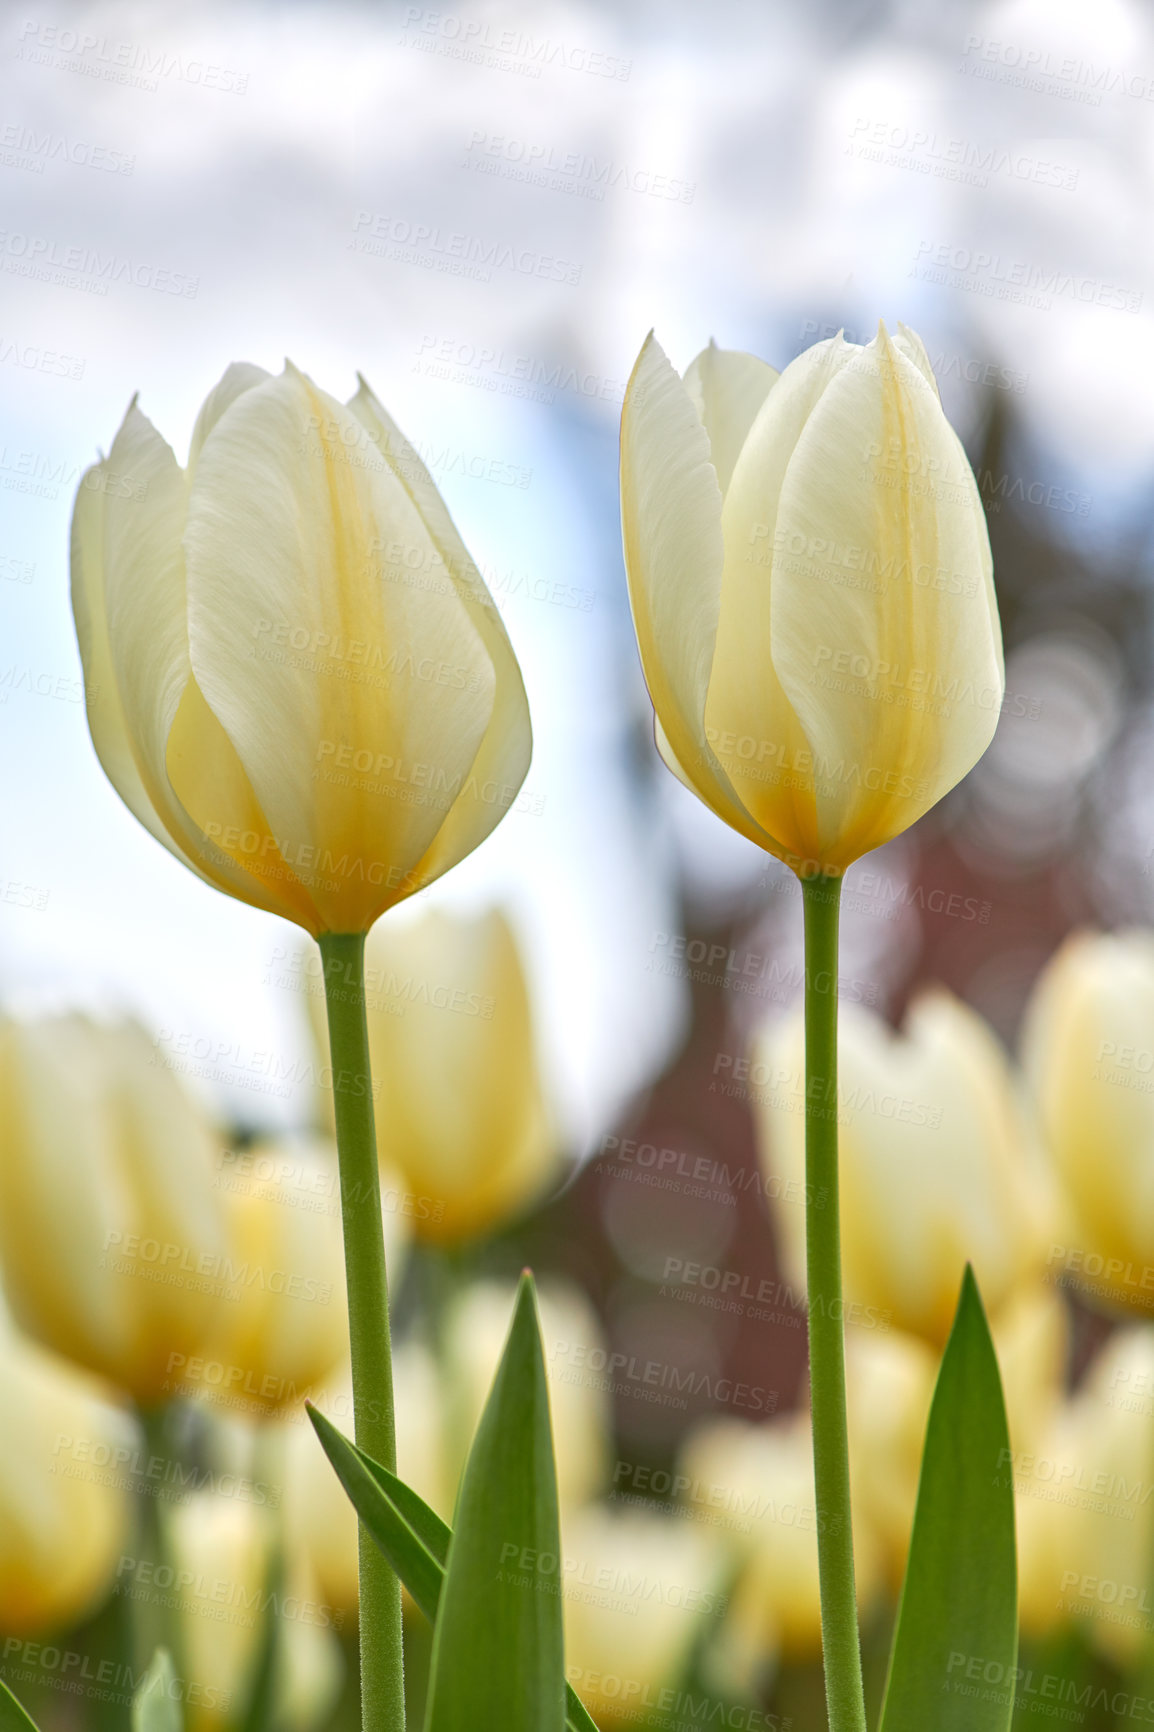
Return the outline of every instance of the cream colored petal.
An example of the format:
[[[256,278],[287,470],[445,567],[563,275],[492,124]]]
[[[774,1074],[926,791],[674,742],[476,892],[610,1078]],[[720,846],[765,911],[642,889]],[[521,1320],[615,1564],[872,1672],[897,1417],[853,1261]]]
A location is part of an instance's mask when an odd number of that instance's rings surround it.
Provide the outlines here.
[[[899,320],[896,334],[892,340],[893,345],[914,362],[928,382],[940,397],[937,382],[928,353],[920,336]],[[884,325],[879,329],[884,333]]]
[[[706,805],[741,833],[776,852],[775,844],[743,807],[706,736],[706,701],[718,624],[723,553],[720,491],[707,436],[687,390],[651,334],[641,351],[626,392],[621,435],[621,492],[624,550],[633,616],[644,675],[663,734],[688,783]]]
[[[105,592],[104,558],[106,506],[111,478],[110,461],[106,459],[86,471],[76,497],[71,530],[71,601],[84,674],[86,711],[93,743],[102,768],[126,805],[149,832],[193,869],[197,869],[168,831],[154,807],[140,774],[121,702],[112,649],[109,639]]]
[[[774,667],[813,749],[821,856],[842,867],[908,827],[971,769],[993,736],[1005,690],[989,548],[981,502],[965,454],[919,366],[882,338],[836,372],[805,422],[782,481],[776,523],[782,545],[804,549],[788,579],[775,556],[771,642]]]
[[[272,377],[265,369],[247,362],[235,362],[229,365],[221,379],[205,400],[199,412],[191,440],[188,464],[189,477],[194,472],[203,446],[212,430],[234,401],[246,391],[266,382]]]
[[[723,497],[727,490],[737,458],[752,425],[767,395],[779,376],[778,371],[761,359],[745,352],[720,349],[712,342],[695,358],[684,375],[684,383],[709,438],[711,456]]]
[[[430,848],[444,819],[444,800],[460,793],[493,716],[496,681],[491,658],[410,498],[356,417],[294,370],[240,395],[204,446],[190,499],[186,537],[190,650],[198,685],[228,735],[289,867],[316,873],[309,887],[322,930],[362,930],[414,885],[403,883]],[[426,587],[411,584],[413,559],[425,574]]]
[[[777,606],[776,587],[793,584],[806,576],[806,549],[777,536],[777,516],[782,482],[797,439],[825,388],[852,351],[839,337],[812,347],[787,367],[763,404],[741,450],[726,497],[722,517],[725,551],[719,623],[705,714],[708,734],[739,799],[761,825],[781,840],[781,856],[822,862],[816,817],[810,744],[778,675],[771,654],[773,610]]]
[[[1141,1310],[1154,1310],[1154,1291],[1142,1285],[1142,1271],[1154,1266],[1154,1096],[1150,1091],[1154,1020],[1154,941],[1146,931],[1111,934],[1080,933],[1067,941],[1041,977],[1028,1008],[1023,1043],[1023,1060],[1042,1122],[1047,1151],[1073,1210],[1068,1257],[1058,1261],[1055,1273],[1071,1267],[1084,1273],[1095,1299]]]
[[[349,407],[366,428],[410,496],[442,558],[446,572],[492,660],[495,679],[493,713],[464,787],[452,802],[437,835],[415,870],[414,877],[424,885],[470,853],[492,830],[513,801],[527,774],[532,752],[531,725],[521,672],[499,613],[423,461],[381,405],[362,378]]]
[[[370,1053],[378,1091],[376,1119],[381,1160],[402,1170],[419,1204],[412,1219],[419,1236],[449,1244],[476,1236],[524,1211],[546,1186],[557,1162],[556,1133],[547,1112],[538,1071],[528,989],[512,932],[500,914],[465,921],[439,912],[401,926],[383,921],[371,932],[365,954]]]

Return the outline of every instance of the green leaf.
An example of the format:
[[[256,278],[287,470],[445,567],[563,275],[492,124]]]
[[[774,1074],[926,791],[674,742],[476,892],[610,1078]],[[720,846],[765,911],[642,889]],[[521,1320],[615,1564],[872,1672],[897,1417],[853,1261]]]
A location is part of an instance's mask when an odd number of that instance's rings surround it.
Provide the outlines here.
[[[520,1283],[510,1333],[462,1475],[434,1636],[425,1732],[476,1732],[477,1726],[499,1728],[504,1732],[562,1732],[565,1719],[559,1516],[547,1383],[532,1277],[526,1273]]]
[[[181,1732],[182,1718],[171,1657],[167,1649],[158,1647],[133,1699],[131,1711],[132,1732]]]
[[[0,1732],[38,1732],[36,1724],[13,1693],[5,1681],[0,1678]]]
[[[952,1332],[943,1358],[929,1418],[909,1558],[899,1611],[879,1732],[1008,1732],[1012,1721],[1017,1647],[1016,1570],[1013,1497],[1008,1433],[998,1365],[973,1271],[967,1266]]]
[[[410,1487],[343,1436],[323,1414],[306,1402],[309,1416],[330,1462],[366,1528],[430,1623],[435,1621],[452,1530]],[[599,1732],[595,1722],[572,1688],[566,1685],[566,1732]]]

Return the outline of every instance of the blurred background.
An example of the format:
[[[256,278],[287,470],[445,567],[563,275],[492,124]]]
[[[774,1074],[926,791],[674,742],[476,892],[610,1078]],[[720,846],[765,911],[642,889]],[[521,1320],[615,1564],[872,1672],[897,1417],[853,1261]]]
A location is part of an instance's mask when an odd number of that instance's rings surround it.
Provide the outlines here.
[[[373,981],[379,1117],[403,1372],[402,1462],[450,1514],[462,1421],[477,1413],[523,1263],[539,1272],[562,1442],[571,1677],[606,1725],[699,1726],[722,1700],[749,1726],[822,1726],[798,1253],[800,898],[788,871],[728,831],[661,767],[633,640],[620,549],[616,435],[625,380],[650,327],[681,370],[710,338],[782,366],[815,341],[905,321],[922,335],[986,501],[1007,651],[1007,696],[994,745],[969,779],[910,833],[850,871],[845,897],[847,1247],[863,1608],[873,1695],[879,1690],[942,1322],[967,1256],[983,1281],[1007,1378],[1023,1544],[1024,1724],[1051,1705],[1087,1728],[1154,1719],[1154,1356],[1139,1318],[1154,1288],[1154,962],[1154,673],[1150,615],[1154,431],[1154,20],[1137,4],[1064,5],[664,4],[70,4],[62,0],[0,21],[2,278],[0,986],[5,1014],[0,1195],[14,1404],[60,1418],[15,1429],[0,1512],[0,1671],[48,1725],[121,1725],[146,1633],[174,1642],[190,1724],[244,1725],[266,1625],[279,1624],[284,1725],[351,1724],[355,1657],[348,1523],[298,1422],[308,1392],[342,1418],[340,1276],[316,958],[290,927],[209,891],[136,825],[101,773],[90,743],[68,597],[68,517],[81,474],[110,443],[133,392],[183,462],[198,405],[231,360],[297,364],[343,400],[363,373],[427,462],[504,616],[529,689],[536,753],[522,796],[478,854],[382,923]],[[51,1246],[78,1271],[71,1297],[43,1291]],[[67,1594],[48,1591],[81,1533],[90,1553]],[[950,1686],[1003,1687],[968,1655]],[[412,1688],[419,1703],[425,1634],[412,1616]]]

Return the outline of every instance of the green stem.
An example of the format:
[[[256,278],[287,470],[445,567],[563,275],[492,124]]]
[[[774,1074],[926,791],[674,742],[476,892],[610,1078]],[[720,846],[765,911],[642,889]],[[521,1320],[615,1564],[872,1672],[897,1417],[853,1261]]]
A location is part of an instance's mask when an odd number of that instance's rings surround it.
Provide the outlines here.
[[[332,1063],[348,1300],[356,1443],[381,1464],[395,1471],[396,1461],[388,1292],[365,1006],[364,969],[365,934],[323,934],[319,941],[323,961]],[[362,1525],[359,1531],[359,1633],[363,1732],[404,1732],[404,1706],[401,1592],[399,1581]]]
[[[866,1724],[855,1589],[849,1474],[838,1193],[837,1004],[840,879],[820,876],[802,882],[805,938],[806,1143],[806,1229],[810,1375],[824,1668],[830,1732],[865,1732]]]

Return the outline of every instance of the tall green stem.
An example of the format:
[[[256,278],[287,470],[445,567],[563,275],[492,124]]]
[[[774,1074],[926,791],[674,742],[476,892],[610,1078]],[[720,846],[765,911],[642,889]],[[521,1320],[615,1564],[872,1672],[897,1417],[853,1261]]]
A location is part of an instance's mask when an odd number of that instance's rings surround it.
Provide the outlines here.
[[[319,939],[324,971],[332,1065],[349,1315],[356,1443],[385,1467],[395,1471],[396,1461],[388,1292],[365,1006],[364,934],[325,934]],[[362,1525],[359,1531],[359,1630],[363,1732],[404,1732],[404,1710],[401,1593],[399,1581]]]
[[[806,1139],[806,1228],[810,1374],[824,1668],[830,1732],[865,1732],[866,1724],[855,1589],[848,1452],[838,1190],[837,1017],[839,879],[822,876],[803,881],[805,948]]]

